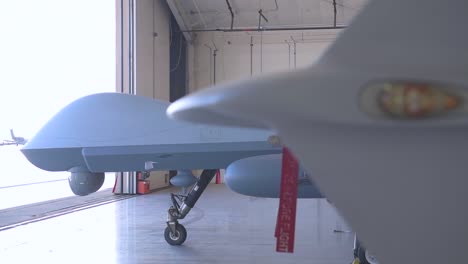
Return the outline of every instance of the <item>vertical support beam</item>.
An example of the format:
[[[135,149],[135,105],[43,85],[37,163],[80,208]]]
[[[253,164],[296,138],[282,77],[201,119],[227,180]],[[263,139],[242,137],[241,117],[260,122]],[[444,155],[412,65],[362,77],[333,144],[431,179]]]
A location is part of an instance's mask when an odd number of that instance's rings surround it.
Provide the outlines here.
[[[135,62],[136,64],[135,55],[135,34],[136,36],[135,29],[135,11],[136,13],[135,7],[136,3],[135,0],[129,0],[129,8],[128,12],[129,22],[129,38],[128,43],[129,47],[128,51],[129,65],[128,63],[129,81],[128,79],[129,94],[136,94],[135,79]]]
[[[133,37],[131,36],[132,32],[131,11],[130,7],[132,0],[116,0],[116,92],[127,93],[131,93],[132,88],[130,87],[132,75],[131,68],[133,52],[132,51],[132,44],[131,44]]]
[[[134,66],[135,44],[134,40],[135,16],[135,0],[116,0],[116,83],[116,92],[133,94],[136,92],[135,85],[135,70]],[[114,189],[114,193],[136,194],[136,176],[131,174],[133,172],[120,172],[116,174],[116,183]]]

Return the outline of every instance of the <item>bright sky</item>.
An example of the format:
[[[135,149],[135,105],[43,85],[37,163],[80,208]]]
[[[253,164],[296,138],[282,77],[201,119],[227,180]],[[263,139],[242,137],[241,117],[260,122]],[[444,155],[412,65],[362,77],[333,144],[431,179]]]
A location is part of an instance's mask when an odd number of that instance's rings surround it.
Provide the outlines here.
[[[10,138],[9,129],[14,128],[16,135],[30,138],[58,111],[73,100],[92,93],[115,91],[115,0],[40,0],[0,1],[0,141]],[[17,146],[2,146],[0,150],[0,186],[9,185],[1,182],[11,175],[15,175],[19,178],[28,177],[33,174],[49,174],[33,167],[21,154]],[[36,179],[39,181],[48,179]]]
[[[9,136],[9,129],[13,127],[18,134],[30,138],[51,116],[73,100],[88,94],[115,91],[115,0],[82,0],[78,1],[66,0],[48,0],[6,1],[0,0],[0,32],[1,36],[0,47],[0,140]]]

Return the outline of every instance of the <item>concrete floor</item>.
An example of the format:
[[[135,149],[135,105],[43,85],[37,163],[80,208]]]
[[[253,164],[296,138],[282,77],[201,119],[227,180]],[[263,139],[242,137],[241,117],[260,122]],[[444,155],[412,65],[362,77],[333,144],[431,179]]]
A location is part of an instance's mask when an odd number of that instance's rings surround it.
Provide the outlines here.
[[[298,214],[296,227],[295,254],[275,253],[274,231],[278,204],[278,199],[263,199],[241,196],[230,191],[223,185],[211,184],[200,199],[197,205],[182,222],[188,230],[188,238],[183,246],[168,246],[163,237],[167,209],[170,203],[168,193],[172,190],[165,190],[155,193],[132,198],[18,227],[0,232],[0,263],[173,263],[302,263],[341,264],[350,263],[352,259],[353,233],[335,233],[333,229],[347,229],[346,225],[333,208],[326,200],[300,200],[298,204]]]

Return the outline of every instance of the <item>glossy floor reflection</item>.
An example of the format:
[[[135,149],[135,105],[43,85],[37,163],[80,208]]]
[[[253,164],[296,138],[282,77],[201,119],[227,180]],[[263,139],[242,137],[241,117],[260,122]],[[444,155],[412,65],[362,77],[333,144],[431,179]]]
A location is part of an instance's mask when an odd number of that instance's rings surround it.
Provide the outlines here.
[[[74,195],[69,186],[68,179],[68,173],[65,175],[60,175],[50,173],[52,177],[25,177],[14,181],[8,178],[12,177],[0,177],[0,210],[35,203],[62,198],[74,196]],[[111,188],[114,186],[115,178],[115,173],[107,173],[105,179],[104,183],[100,190]],[[17,185],[13,185],[7,186],[10,184],[19,184]]]
[[[278,203],[278,199],[259,199],[242,196],[231,192],[223,185],[210,185],[194,209],[182,222],[188,230],[188,238],[183,246],[176,247],[167,245],[163,237],[166,218],[166,211],[169,205],[168,190],[121,201],[0,232],[0,263],[172,263],[304,263],[337,264],[350,263],[352,258],[353,233],[334,233],[334,229],[347,229],[346,225],[329,203],[324,200],[300,200],[298,206],[298,215],[296,227],[296,248],[294,254],[280,254],[275,252],[274,230]]]

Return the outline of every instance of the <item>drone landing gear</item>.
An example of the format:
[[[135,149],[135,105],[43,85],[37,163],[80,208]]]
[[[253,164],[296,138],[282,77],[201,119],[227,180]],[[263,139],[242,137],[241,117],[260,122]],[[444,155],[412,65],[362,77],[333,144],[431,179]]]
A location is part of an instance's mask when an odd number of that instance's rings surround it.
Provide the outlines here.
[[[183,219],[190,211],[194,206],[197,201],[215,175],[217,170],[204,170],[196,183],[191,190],[187,195],[171,194],[171,200],[173,204],[168,210],[168,217],[167,226],[164,233],[165,239],[168,244],[173,245],[179,245],[183,244],[187,236],[187,232],[184,226],[177,221]]]

